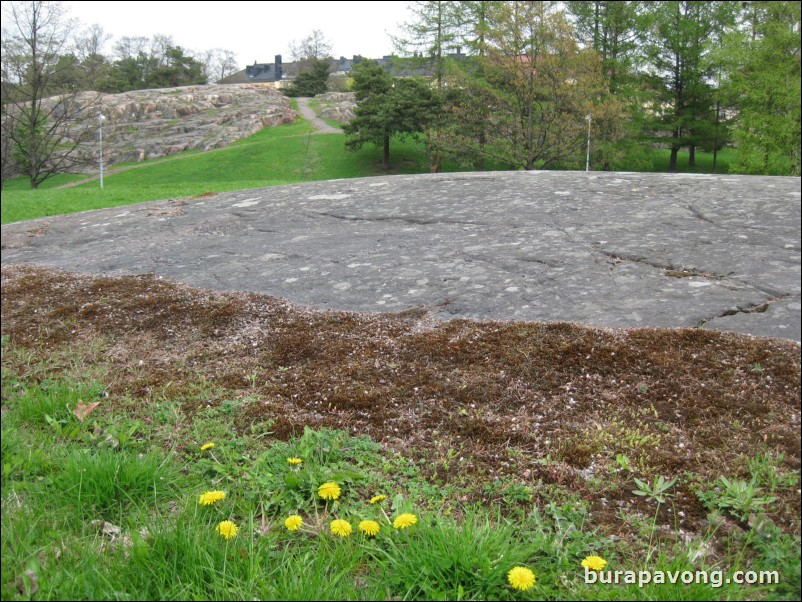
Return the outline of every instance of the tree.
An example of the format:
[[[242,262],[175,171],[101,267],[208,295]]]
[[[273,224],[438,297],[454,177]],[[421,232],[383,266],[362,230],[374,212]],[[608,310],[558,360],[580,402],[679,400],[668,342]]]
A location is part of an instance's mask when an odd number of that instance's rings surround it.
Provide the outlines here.
[[[172,39],[168,36],[157,34],[152,39],[123,37],[115,46],[115,53],[119,58],[111,65],[106,78],[100,83],[104,92],[121,92],[138,89],[172,87],[204,84],[208,81],[205,64],[187,53],[179,46],[172,45]]]
[[[3,123],[4,134],[8,137],[16,170],[29,178],[32,188],[37,188],[42,182],[56,174],[66,172],[80,163],[79,152],[92,138],[95,131],[94,124],[87,118],[92,111],[93,99],[86,96],[80,97],[80,90],[70,83],[73,78],[65,76],[65,71],[73,68],[75,59],[71,54],[70,33],[76,26],[66,18],[63,7],[58,2],[33,1],[4,3],[2,39],[2,94],[4,106]]]
[[[568,1],[567,7],[573,18],[576,36],[580,42],[593,48],[602,58],[603,71],[608,81],[611,93],[616,93],[631,77],[633,67],[640,61],[642,53],[642,45],[648,34],[651,16],[646,10],[646,3],[641,1],[592,0],[594,1]]]
[[[207,51],[203,53],[204,73],[208,81],[213,82],[217,82],[234,73],[238,70],[238,65],[235,53],[229,50],[218,48]]]
[[[725,71],[724,89],[737,116],[732,127],[732,135],[737,145],[739,157],[738,170],[747,173],[800,175],[800,142],[802,135],[800,120],[800,80],[800,2],[747,2],[743,25],[726,37],[722,53]]]
[[[438,109],[429,116],[423,129],[424,139],[432,172],[439,172],[444,155],[456,156],[458,148],[451,143],[456,125],[453,121],[453,113],[442,109],[450,104],[456,95],[444,86],[452,56],[462,56],[463,45],[468,50],[474,50],[472,34],[479,29],[478,23],[489,2],[464,2],[432,0],[409,3],[409,9],[414,19],[402,25],[403,34],[392,39],[396,48],[402,54],[413,55],[412,59],[403,59],[413,67],[430,69],[433,76],[433,86],[429,93],[431,101]]]
[[[151,72],[149,77],[146,81],[147,87],[152,88],[172,87],[207,84],[203,63],[186,54],[180,46],[166,46],[164,57],[158,67]]]
[[[321,30],[315,28],[310,35],[298,42],[294,41],[291,43],[290,52],[292,60],[297,61],[301,61],[307,59],[316,59],[320,60],[331,56],[332,49],[332,45]]]
[[[6,116],[5,104],[3,104],[0,119],[0,188],[1,190],[6,180],[14,176],[15,168],[13,158],[13,142],[6,128],[7,121]]]
[[[292,42],[291,47],[291,57],[295,63],[293,71],[295,76],[292,86],[286,92],[288,96],[313,96],[326,92],[328,85],[328,78],[331,65],[331,44],[325,37],[322,31],[316,29],[310,35],[299,42]]]
[[[411,2],[409,8],[413,15],[413,20],[402,25],[404,35],[393,39],[394,44],[399,51],[406,54],[420,54],[422,59],[431,61],[434,75],[434,81],[437,88],[442,87],[445,76],[447,54],[458,49],[460,37],[460,17],[459,2],[435,0]]]
[[[327,92],[328,85],[328,79],[330,68],[330,60],[314,59],[309,65],[308,70],[299,73],[295,78],[292,85],[286,91],[287,95],[293,97],[299,97],[313,96]]]
[[[316,62],[331,59],[332,49],[332,45],[321,30],[315,28],[311,34],[299,42],[293,41],[290,45],[290,57],[292,61],[296,63],[298,73],[306,72],[312,70]]]
[[[641,81],[637,74],[637,67],[644,62],[644,45],[650,29],[651,15],[642,1],[591,0],[565,2],[574,26],[574,37],[579,43],[596,51],[602,60],[602,69],[608,88],[601,106],[593,117],[593,132],[592,163],[608,170],[634,146],[649,147],[650,143],[644,106],[645,95]]]
[[[686,146],[690,148],[692,159],[695,147],[701,141],[714,114],[713,88],[710,82],[711,64],[707,59],[710,50],[720,37],[722,31],[732,22],[737,6],[736,2],[710,2],[699,0],[695,1],[669,1],[650,4],[654,20],[649,47],[650,60],[655,76],[662,82],[654,101],[654,109],[656,117],[655,128],[669,133],[671,150],[669,166],[670,171],[676,171],[678,150]]]
[[[368,143],[383,147],[383,170],[390,170],[390,142],[393,137],[415,136],[421,132],[436,106],[429,87],[424,81],[413,78],[394,78],[381,66],[363,63],[355,71],[352,89],[356,95],[357,105],[355,111],[355,118],[343,126],[346,136],[346,148],[356,150]]]
[[[150,54],[149,48],[150,44],[149,38],[142,36],[122,36],[113,46],[114,57],[117,61],[131,58],[135,58],[142,54],[146,55]]]
[[[479,60],[479,68],[456,81],[455,85],[465,89],[469,104],[458,107],[462,119],[471,124],[465,131],[475,131],[486,118],[490,123],[486,130],[488,138],[484,154],[522,169],[544,168],[565,161],[575,160],[586,141],[587,123],[586,116],[595,113],[605,89],[599,57],[592,49],[580,50],[572,38],[571,29],[564,16],[551,2],[515,2],[493,3],[488,15],[487,38],[487,55]]]
[[[107,77],[111,64],[104,54],[104,46],[111,38],[111,34],[106,34],[101,26],[97,24],[93,24],[82,32],[76,41],[76,54],[81,67],[83,79],[81,88],[85,90],[98,90],[100,82]]]

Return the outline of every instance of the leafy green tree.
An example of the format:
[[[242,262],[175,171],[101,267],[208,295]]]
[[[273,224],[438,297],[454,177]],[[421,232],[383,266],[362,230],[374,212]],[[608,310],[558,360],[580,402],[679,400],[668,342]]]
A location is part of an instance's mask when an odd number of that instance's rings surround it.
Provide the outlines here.
[[[121,58],[112,64],[107,74],[99,83],[99,87],[103,92],[116,93],[149,88],[151,73],[158,68],[158,62],[154,57],[150,57],[141,51],[138,55]]]
[[[669,169],[676,172],[678,151],[683,147],[689,147],[693,158],[693,151],[703,138],[710,122],[714,117],[714,92],[710,80],[712,73],[712,63],[708,59],[709,53],[720,38],[723,31],[732,24],[737,8],[737,2],[710,2],[699,0],[695,1],[668,1],[649,4],[654,21],[648,45],[648,51],[653,74],[660,83],[652,103],[655,116],[654,128],[670,135],[670,154]]]
[[[356,95],[357,105],[355,111],[355,118],[343,127],[346,134],[346,148],[356,150],[369,143],[383,148],[383,170],[390,170],[390,141],[394,137],[416,136],[421,133],[436,107],[430,88],[426,82],[413,78],[394,78],[383,68],[376,65],[363,63],[355,71],[352,89]]]
[[[633,69],[641,58],[643,43],[647,38],[651,16],[646,10],[646,3],[641,1],[592,0],[594,1],[571,1],[565,2],[574,22],[575,35],[580,42],[593,48],[602,57],[603,71],[608,81],[611,93],[616,93],[631,81]]]
[[[800,80],[800,3],[789,1],[777,2],[746,2],[742,26],[727,36],[722,51],[725,75],[724,90],[736,115],[732,128],[732,135],[739,152],[738,170],[747,173],[800,175],[800,141],[802,137],[802,127],[800,123]]]
[[[569,1],[566,5],[573,22],[575,39],[584,46],[593,48],[601,58],[603,72],[608,88],[593,116],[592,129],[592,164],[605,170],[610,169],[625,155],[631,153],[634,147],[648,147],[650,133],[646,126],[643,87],[634,67],[642,62],[644,42],[649,31],[650,16],[642,1],[624,1],[594,0],[590,1]]]
[[[455,109],[471,138],[486,125],[487,142],[482,154],[522,169],[536,169],[576,160],[587,139],[587,115],[593,115],[606,89],[598,56],[593,50],[580,50],[573,39],[570,26],[554,2],[504,2],[492,4],[488,13],[487,30],[487,55],[477,59],[477,67],[470,71],[464,70],[453,85],[466,90],[465,103]]]

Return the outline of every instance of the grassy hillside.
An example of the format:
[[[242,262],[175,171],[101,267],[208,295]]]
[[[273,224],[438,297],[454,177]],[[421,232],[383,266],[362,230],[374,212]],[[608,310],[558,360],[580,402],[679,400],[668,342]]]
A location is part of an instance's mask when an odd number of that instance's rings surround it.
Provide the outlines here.
[[[30,190],[27,178],[16,178],[7,182],[3,191],[2,223],[167,198],[193,196],[199,194],[311,181],[406,173],[427,173],[429,169],[424,146],[412,140],[394,140],[391,149],[392,171],[381,170],[380,151],[370,145],[356,152],[344,151],[344,134],[313,134],[311,125],[302,119],[295,123],[269,128],[227,147],[207,152],[191,151],[146,162],[113,166],[104,178],[104,188],[100,189],[96,179],[75,185],[76,182],[96,175],[65,174],[48,181],[38,190]],[[667,171],[668,151],[658,149],[634,162],[654,171]],[[712,154],[697,153],[698,171],[711,171]],[[720,153],[718,172],[725,173],[733,151]],[[679,171],[687,171],[687,155],[680,154]],[[445,161],[443,171],[458,171],[460,166]],[[491,165],[492,169],[504,169],[504,165]]]
[[[369,176],[382,174],[379,157],[373,148],[366,148],[354,153],[344,152],[342,134],[312,135],[310,126],[304,121],[293,124],[267,128],[251,137],[227,147],[204,153],[190,152],[132,165],[115,166],[104,178],[104,189],[100,189],[96,179],[67,189],[56,187],[75,180],[76,176],[60,176],[37,190],[30,190],[24,177],[8,181],[3,192],[2,223],[39,217],[165,198],[317,180]],[[393,143],[393,173],[414,173],[426,171],[425,155],[421,146],[411,141]]]

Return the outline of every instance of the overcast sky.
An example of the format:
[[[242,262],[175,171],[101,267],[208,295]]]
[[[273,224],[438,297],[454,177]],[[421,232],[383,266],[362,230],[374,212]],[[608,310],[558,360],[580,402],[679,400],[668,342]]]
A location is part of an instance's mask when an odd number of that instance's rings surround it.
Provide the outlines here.
[[[374,2],[236,1],[219,2],[123,1],[64,1],[70,16],[79,19],[84,27],[96,23],[114,37],[105,52],[110,53],[113,42],[123,36],[151,36],[158,33],[171,35],[177,46],[198,52],[214,48],[223,48],[236,53],[240,67],[257,62],[272,62],[276,54],[282,54],[286,62],[289,58],[289,47],[293,40],[299,41],[319,28],[333,45],[333,54],[336,58],[358,54],[371,58],[378,58],[391,53],[393,49],[389,34],[397,32],[398,24],[409,20],[406,2],[389,1]]]

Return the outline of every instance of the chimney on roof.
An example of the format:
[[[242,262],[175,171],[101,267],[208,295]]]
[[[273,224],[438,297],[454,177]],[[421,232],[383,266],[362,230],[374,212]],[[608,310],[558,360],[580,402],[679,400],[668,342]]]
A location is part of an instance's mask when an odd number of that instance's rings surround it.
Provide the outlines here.
[[[282,78],[283,69],[282,71],[282,55],[275,55],[275,81],[280,81]]]

